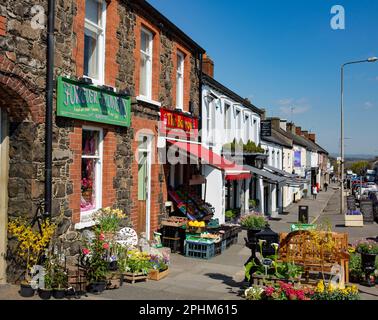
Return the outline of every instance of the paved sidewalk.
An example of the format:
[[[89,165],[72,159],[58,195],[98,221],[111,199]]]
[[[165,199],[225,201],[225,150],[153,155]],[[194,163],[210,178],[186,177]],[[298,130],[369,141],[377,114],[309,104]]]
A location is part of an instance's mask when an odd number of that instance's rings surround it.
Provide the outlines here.
[[[331,185],[326,193],[325,191],[319,193],[316,200],[313,200],[312,195],[302,199],[297,203],[292,204],[284,210],[284,214],[279,214],[279,221],[271,220],[269,223],[272,229],[273,230],[278,233],[285,232],[290,232],[290,226],[293,224],[298,222],[298,210],[299,206],[309,206],[309,223],[316,222],[320,216],[327,206],[331,198],[335,195],[336,191]]]
[[[106,291],[99,296],[89,295],[80,299],[99,300],[106,300],[110,299],[123,300],[207,300],[211,299],[218,300],[238,300],[242,299],[239,294],[244,284],[244,264],[250,255],[250,250],[245,247],[244,238],[247,232],[243,231],[239,236],[238,244],[232,246],[221,255],[209,260],[202,260],[187,258],[181,255],[172,254],[171,259],[172,263],[169,276],[161,281],[151,281],[125,285],[118,290]],[[309,205],[310,221],[327,219],[331,221],[336,232],[348,232],[351,240],[377,235],[378,228],[376,224],[366,226],[362,228],[346,228],[341,226],[342,220],[338,212],[338,191],[330,187],[328,192],[321,192],[316,201],[309,199],[304,199],[298,204],[294,204],[289,207],[286,215],[280,215],[281,221],[270,221],[272,229],[277,232],[289,232],[291,224],[297,222],[299,205]],[[18,293],[18,286],[6,285],[0,287],[0,300],[22,299]],[[372,288],[360,287],[362,299],[378,300],[378,287]],[[38,296],[31,298],[38,300]]]

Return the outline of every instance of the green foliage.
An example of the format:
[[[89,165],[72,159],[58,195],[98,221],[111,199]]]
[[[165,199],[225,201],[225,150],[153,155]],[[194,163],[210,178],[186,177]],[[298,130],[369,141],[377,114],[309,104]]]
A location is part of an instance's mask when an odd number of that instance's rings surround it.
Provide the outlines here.
[[[97,228],[95,231],[95,237],[92,241],[87,244],[87,248],[83,249],[85,255],[84,260],[84,266],[86,270],[86,276],[89,282],[96,282],[105,280],[108,272],[108,263],[106,260],[107,252],[109,245],[105,240],[104,236]]]
[[[265,217],[259,214],[254,213],[252,214],[246,215],[241,218],[240,221],[241,226],[247,229],[262,229],[265,227],[267,222],[266,221]]]
[[[236,216],[235,212],[232,210],[227,210],[225,213],[225,215],[226,219],[231,220],[235,218]]]
[[[355,276],[353,277],[359,278],[362,276],[363,272],[360,254],[356,253],[351,253],[353,254],[350,254],[349,266],[349,270],[350,276]]]
[[[127,255],[126,268],[126,272],[148,274],[149,270],[153,268],[153,265],[149,258],[151,258],[149,254],[145,252],[133,251],[129,251]]]
[[[363,240],[359,241],[357,246],[356,248],[357,252],[361,253],[370,254],[378,254],[378,243],[372,240]]]
[[[249,206],[255,208],[257,207],[257,203],[256,200],[249,200]]]
[[[268,257],[274,261],[271,266],[267,268],[267,275],[265,270],[266,270],[264,266],[260,264],[256,264],[253,260],[245,266],[245,275],[248,281],[250,281],[250,272],[251,268],[256,268],[254,274],[262,276],[273,276],[280,279],[295,279],[301,276],[303,272],[303,267],[294,264],[289,262],[277,262],[275,256]]]
[[[57,265],[55,265],[53,269],[51,283],[51,287],[55,289],[66,289],[68,286],[68,276],[65,270],[61,266]],[[46,277],[45,280],[46,282]]]
[[[371,167],[370,163],[367,161],[356,161],[358,162],[354,162],[350,167],[350,168],[354,173],[361,174],[367,169],[370,169]]]
[[[265,153],[265,151],[261,146],[259,143],[258,147],[254,142],[250,140],[245,144],[243,142],[240,138],[240,141],[238,142],[237,143],[235,138],[232,143],[228,143],[224,145],[223,146],[223,151],[227,152],[236,153],[243,151],[245,153]]]

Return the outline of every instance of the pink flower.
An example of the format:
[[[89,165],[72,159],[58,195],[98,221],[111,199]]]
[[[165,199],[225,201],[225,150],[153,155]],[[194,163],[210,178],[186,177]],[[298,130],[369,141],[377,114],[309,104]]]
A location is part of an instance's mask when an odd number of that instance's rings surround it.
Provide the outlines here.
[[[100,242],[101,241],[105,240],[105,236],[102,232],[99,237]]]
[[[272,287],[267,287],[265,290],[265,295],[269,297],[272,296],[273,292],[274,294],[275,289]]]
[[[109,250],[109,244],[108,243],[104,243],[103,246],[103,248],[107,250],[108,248]]]
[[[83,248],[82,251],[84,255],[88,255],[90,252],[90,250],[86,248]]]

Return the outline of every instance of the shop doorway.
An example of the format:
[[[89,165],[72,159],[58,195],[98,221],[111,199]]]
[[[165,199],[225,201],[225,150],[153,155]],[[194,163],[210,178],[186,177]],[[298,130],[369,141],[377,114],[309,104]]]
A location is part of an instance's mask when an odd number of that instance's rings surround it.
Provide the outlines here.
[[[151,145],[152,137],[147,135],[142,135],[140,138],[138,150],[138,214],[138,233],[145,232],[147,239],[150,239],[150,224],[151,194],[151,151]]]
[[[7,192],[8,188],[8,168],[9,156],[8,147],[9,143],[8,132],[8,123],[7,116],[4,110],[0,109],[0,284],[6,283],[6,264],[5,257],[7,242],[7,218],[8,196]]]

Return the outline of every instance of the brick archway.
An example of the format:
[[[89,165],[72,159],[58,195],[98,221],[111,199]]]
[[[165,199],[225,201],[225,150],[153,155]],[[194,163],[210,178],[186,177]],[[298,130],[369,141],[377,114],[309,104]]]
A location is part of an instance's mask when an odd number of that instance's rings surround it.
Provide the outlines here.
[[[0,55],[0,110],[2,117],[2,132],[0,144],[0,200],[3,204],[0,209],[0,282],[16,282],[22,274],[22,270],[13,259],[14,255],[8,251],[15,247],[14,240],[7,238],[6,222],[20,215],[30,220],[35,213],[35,201],[43,198],[43,183],[38,176],[43,167],[44,159],[44,145],[43,128],[45,104],[44,93],[44,88],[40,88],[17,66],[4,55]]]
[[[15,116],[18,120],[30,118],[33,122],[40,123],[44,122],[44,110],[45,104],[43,94],[35,92],[43,92],[42,90],[38,90],[37,86],[29,81],[24,73],[11,61],[3,55],[0,55],[0,99],[0,107],[6,108],[7,111],[11,117]],[[21,106],[27,106],[27,110]]]

